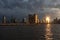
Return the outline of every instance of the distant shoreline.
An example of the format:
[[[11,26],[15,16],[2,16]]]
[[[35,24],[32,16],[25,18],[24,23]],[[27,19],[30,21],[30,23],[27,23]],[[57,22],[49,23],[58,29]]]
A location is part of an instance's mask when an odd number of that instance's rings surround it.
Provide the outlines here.
[[[19,23],[0,23],[0,26],[14,26],[25,25],[38,25],[45,24],[49,24],[47,23],[43,23],[35,24],[31,24]],[[48,23],[51,24],[55,24],[53,23]],[[57,23],[56,22],[56,24],[57,24]]]
[[[39,24],[31,24],[19,23],[0,23],[0,26],[13,26],[24,25],[41,25]]]

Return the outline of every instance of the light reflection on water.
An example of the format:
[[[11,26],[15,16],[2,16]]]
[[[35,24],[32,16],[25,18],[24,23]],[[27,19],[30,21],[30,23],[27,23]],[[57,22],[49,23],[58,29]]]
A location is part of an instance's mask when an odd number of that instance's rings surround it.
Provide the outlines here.
[[[51,31],[51,24],[47,24],[46,27],[46,35],[45,36],[46,40],[53,40],[52,36],[53,34]]]
[[[14,40],[60,40],[60,24],[42,24],[40,25],[35,25],[23,26],[0,26],[0,38],[3,40],[11,40],[9,39]]]

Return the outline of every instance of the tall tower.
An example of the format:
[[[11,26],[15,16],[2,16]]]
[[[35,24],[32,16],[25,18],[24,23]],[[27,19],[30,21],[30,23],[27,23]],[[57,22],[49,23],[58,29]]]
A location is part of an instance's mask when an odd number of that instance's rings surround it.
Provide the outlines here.
[[[39,23],[38,15],[36,14],[31,15],[30,13],[28,20],[29,18],[29,23]]]
[[[38,23],[38,15],[36,14],[34,14],[34,23]]]
[[[33,20],[33,15],[29,14],[28,17],[29,24],[30,23],[34,23]]]
[[[3,16],[2,23],[6,23],[6,18],[7,17]]]
[[[16,18],[12,16],[11,17],[11,23],[16,23]]]

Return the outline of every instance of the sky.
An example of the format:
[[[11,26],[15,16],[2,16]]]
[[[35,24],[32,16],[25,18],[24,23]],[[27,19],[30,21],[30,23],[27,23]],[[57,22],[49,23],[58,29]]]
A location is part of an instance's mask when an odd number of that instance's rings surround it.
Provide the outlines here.
[[[9,16],[14,16],[18,18],[22,18],[27,17],[28,14],[32,14],[37,13],[40,19],[41,18],[42,18],[47,15],[51,16],[51,19],[53,19],[57,17],[60,18],[60,0],[0,0],[0,16],[4,15]]]

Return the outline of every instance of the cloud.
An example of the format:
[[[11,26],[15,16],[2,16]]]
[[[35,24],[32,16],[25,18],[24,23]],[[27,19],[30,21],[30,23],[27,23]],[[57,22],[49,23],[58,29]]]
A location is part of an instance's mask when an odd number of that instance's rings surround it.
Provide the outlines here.
[[[47,17],[48,14],[51,18],[52,19],[56,18],[56,17],[60,18],[60,8],[44,8],[44,12]]]
[[[44,4],[46,5],[44,6],[51,7],[55,7],[59,5],[60,5],[60,0],[45,0]]]
[[[55,15],[57,14],[59,17],[59,13],[60,9],[59,10],[60,4],[60,0],[0,0],[0,14],[6,15],[10,15],[21,16],[21,17],[25,16],[30,13],[31,13],[31,14],[35,12],[39,14],[41,14],[41,16],[45,15],[46,13],[52,15],[52,14]]]
[[[23,0],[24,2],[28,2],[30,0]]]

